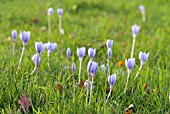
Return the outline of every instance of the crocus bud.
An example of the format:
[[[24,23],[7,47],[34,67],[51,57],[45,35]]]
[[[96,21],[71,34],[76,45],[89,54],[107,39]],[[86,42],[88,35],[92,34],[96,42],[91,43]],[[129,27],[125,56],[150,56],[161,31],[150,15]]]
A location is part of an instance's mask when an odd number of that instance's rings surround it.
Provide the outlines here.
[[[147,53],[143,52],[140,51],[139,55],[139,59],[140,59],[142,65],[148,60],[149,54],[150,53],[145,54]]]
[[[143,13],[145,12],[145,8],[142,4],[141,6],[140,4],[139,9],[141,12],[142,13]]]
[[[71,50],[68,46],[66,54],[67,55],[67,59],[70,60],[71,52]]]
[[[108,80],[110,87],[110,89],[115,85],[116,81],[116,74],[112,74],[111,76],[108,76]]]
[[[106,43],[107,48],[111,48],[113,44],[113,40],[108,39]]]
[[[93,49],[94,48],[89,48],[88,50],[88,54],[91,60],[92,59],[93,59],[96,53],[96,49],[95,48]]]
[[[52,43],[48,42],[46,45],[48,52],[48,54],[50,54],[54,51],[57,46],[57,43]]]
[[[112,49],[110,47],[107,52],[108,58],[108,60],[110,60],[112,55]]]
[[[103,63],[100,67],[103,72],[107,71],[106,70],[106,68],[104,64]]]
[[[59,16],[62,16],[63,12],[63,9],[62,8],[58,8],[57,11]]]
[[[134,24],[131,28],[132,32],[134,38],[136,38],[137,35],[140,30],[140,26],[139,26],[135,24],[135,26]]]
[[[72,72],[75,72],[76,68],[76,64],[74,62],[72,65]]]
[[[35,45],[36,50],[38,54],[40,54],[45,50],[46,46],[46,45],[41,42],[36,42]]]
[[[24,46],[25,46],[30,38],[30,32],[28,30],[27,32],[25,31],[21,32],[23,31],[20,31],[20,37],[22,41],[23,45]]]
[[[130,71],[133,69],[133,68],[135,64],[135,58],[131,58],[127,60],[125,60],[125,64],[129,72]]]
[[[84,56],[85,56],[86,48],[84,47],[80,48],[77,48],[77,54],[79,57],[79,58],[81,62]]]
[[[35,54],[32,58],[32,61],[37,65],[39,65],[40,61],[40,59],[41,59],[39,54]]]
[[[13,29],[12,34],[13,41],[16,41],[17,37],[17,32],[18,31],[14,30]]]
[[[90,72],[92,76],[93,77],[94,77],[98,69],[98,63],[96,62],[92,62],[92,64],[90,68]]]
[[[51,6],[49,9],[48,7],[47,15],[52,15],[50,14],[54,13],[54,10]]]
[[[91,59],[88,63],[87,68],[88,75],[90,75],[90,69],[92,64],[92,60]]]

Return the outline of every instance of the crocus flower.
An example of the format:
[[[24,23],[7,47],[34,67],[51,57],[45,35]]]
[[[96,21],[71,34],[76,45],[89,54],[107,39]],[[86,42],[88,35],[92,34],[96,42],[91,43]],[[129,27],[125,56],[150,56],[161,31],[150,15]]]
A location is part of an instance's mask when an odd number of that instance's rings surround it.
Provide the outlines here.
[[[90,69],[92,64],[92,60],[91,59],[88,63],[87,68],[88,75],[90,75]]]
[[[30,38],[30,32],[28,30],[27,32],[25,31],[21,32],[23,31],[20,31],[20,37],[22,41],[23,45],[24,46],[25,46]]]
[[[76,64],[74,62],[72,65],[72,72],[75,72],[76,68]]]
[[[103,63],[100,67],[103,72],[107,71],[106,70],[106,68],[104,64]]]
[[[58,15],[61,16],[62,16],[63,12],[63,9],[62,8],[58,8],[57,11]]]
[[[67,55],[67,59],[70,60],[71,52],[71,50],[68,46],[66,54]]]
[[[77,48],[77,54],[79,57],[79,58],[81,62],[84,56],[85,56],[86,48],[84,47],[80,47],[82,48]]]
[[[88,50],[88,54],[91,60],[92,59],[93,59],[96,53],[96,49],[95,48],[93,49],[94,48],[89,48]]]
[[[114,75],[108,76],[108,81],[110,85],[110,89],[113,87],[116,81],[116,74],[112,74]]]
[[[48,7],[47,15],[52,15],[50,14],[54,13],[54,10],[51,6],[49,9]]]
[[[51,43],[49,42],[45,45],[47,46],[48,54],[50,54],[54,51],[57,46],[57,43]]]
[[[45,50],[46,46],[46,44],[44,44],[41,42],[36,42],[35,45],[36,50],[38,54],[40,54]]]
[[[37,65],[39,65],[40,61],[40,59],[41,59],[39,54],[38,53],[34,55],[33,54],[32,61]]]
[[[135,64],[135,58],[130,58],[127,60],[125,60],[125,64],[129,72],[130,71],[133,69],[133,68]]]
[[[108,58],[108,60],[110,60],[112,55],[112,49],[110,47],[107,52]]]
[[[111,48],[113,44],[113,40],[108,39],[106,43],[107,48]]]
[[[146,54],[145,52],[140,52],[139,54],[139,58],[141,62],[142,66],[148,59],[149,55],[149,53]]]
[[[18,31],[14,30],[13,29],[12,34],[13,41],[16,41],[17,37],[17,32]]]
[[[92,76],[93,78],[96,73],[98,69],[98,63],[96,62],[92,62],[90,69],[90,72]]]
[[[142,13],[145,12],[145,8],[142,4],[141,6],[140,4],[139,9]]]
[[[140,30],[140,26],[139,26],[135,24],[135,26],[134,24],[131,28],[132,32],[134,38],[136,38],[137,35]]]

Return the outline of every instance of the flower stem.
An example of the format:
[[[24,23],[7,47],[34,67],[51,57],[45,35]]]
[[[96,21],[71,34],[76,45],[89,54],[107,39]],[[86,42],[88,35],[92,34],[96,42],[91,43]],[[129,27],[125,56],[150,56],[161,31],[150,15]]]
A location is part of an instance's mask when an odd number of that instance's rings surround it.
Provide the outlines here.
[[[135,80],[137,78],[141,70],[143,65],[141,64],[139,69],[135,77]]]
[[[12,52],[14,56],[15,54],[15,42],[13,40],[13,51]]]
[[[90,78],[90,73],[88,73],[88,83],[86,95],[86,106],[88,103],[88,98],[89,90]]]
[[[32,72],[31,71],[31,75],[35,72],[36,68],[36,64]]]
[[[82,60],[80,60],[80,64],[79,71],[79,84],[81,81],[80,77],[81,73],[81,69],[82,65]]]
[[[48,15],[48,30],[50,36],[51,34],[51,22],[50,15]]]
[[[62,16],[59,16],[59,34],[62,28]]]
[[[106,103],[107,102],[111,94],[112,88],[111,86],[110,89],[108,96],[107,97]]]
[[[134,53],[134,49],[136,38],[135,36],[133,39],[133,41],[131,53],[131,58],[133,58]]]
[[[36,78],[38,75],[38,68],[39,68],[37,64],[36,66]]]
[[[22,62],[23,54],[24,54],[25,46],[23,46],[22,51],[19,62],[18,69],[19,70],[21,62]]]
[[[48,67],[50,71],[50,54],[48,54]]]
[[[92,94],[93,84],[93,75],[92,77],[91,88],[90,93],[90,95],[89,104],[92,98]]]
[[[110,76],[110,68],[109,64],[110,60],[108,58],[107,60],[108,72],[108,76]]]
[[[142,12],[142,19],[144,23],[146,21],[146,17],[145,12]]]
[[[68,77],[70,74],[70,70],[69,72],[70,68],[69,65],[70,67],[70,60],[68,58]]]
[[[73,82],[73,102],[75,102],[75,82],[74,75],[74,71],[73,74],[73,78],[72,76]]]
[[[130,75],[130,70],[128,70],[128,74],[126,84],[124,91],[125,94],[127,87]]]

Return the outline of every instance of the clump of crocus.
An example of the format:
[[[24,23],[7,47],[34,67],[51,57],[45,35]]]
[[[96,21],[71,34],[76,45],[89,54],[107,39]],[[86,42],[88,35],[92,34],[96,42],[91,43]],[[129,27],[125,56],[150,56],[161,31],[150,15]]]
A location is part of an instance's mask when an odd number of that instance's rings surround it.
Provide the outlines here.
[[[48,42],[46,45],[48,52],[48,66],[50,70],[50,54],[54,51],[57,46],[57,43],[52,43]]]
[[[17,38],[17,31],[15,30],[12,31],[13,44],[13,52],[12,50],[13,55],[16,53],[14,52],[15,50],[15,42]]]
[[[23,31],[20,31],[20,37],[22,41],[23,46],[22,51],[19,62],[18,68],[19,70],[20,66],[23,56],[25,48],[25,47],[27,43],[30,38],[30,32],[28,30],[27,32],[25,31],[21,32]]]
[[[59,18],[59,32],[60,34],[64,34],[64,29],[62,27],[62,21],[63,9],[62,8],[58,8],[57,11]]]
[[[34,55],[33,54],[32,60],[35,64],[35,68],[34,69],[31,73],[31,76],[35,71],[36,69],[36,76],[38,76],[38,70],[39,64],[41,59],[39,54],[38,53]]]
[[[128,73],[126,84],[124,91],[125,93],[127,88],[127,87],[129,79],[129,78],[131,71],[133,68],[135,64],[135,58],[130,58],[127,60],[125,60],[125,63]]]
[[[108,76],[108,80],[110,87],[109,95],[108,96],[106,102],[107,102],[111,94],[112,89],[116,82],[116,74],[112,74],[111,76]]]
[[[36,42],[35,44],[35,48],[36,50],[39,55],[45,50],[46,46],[46,44],[44,44],[41,42]]]
[[[50,18],[51,14],[55,13],[54,12],[54,10],[51,6],[50,9],[49,7],[47,12],[48,18],[48,30],[50,36],[51,34],[51,19]]]
[[[68,62],[68,76],[69,74],[69,67],[71,54],[71,50],[68,46],[66,53],[67,58]]]
[[[80,47],[82,48],[77,48],[77,54],[79,58],[80,63],[79,72],[79,84],[81,80],[80,81],[81,70],[83,58],[85,56],[86,48],[84,47]]]
[[[140,12],[141,11],[143,23],[144,22],[146,21],[145,9],[145,6],[141,5],[139,7]]]
[[[93,49],[94,48],[89,48],[88,50],[88,54],[90,58],[90,60],[94,60],[93,59],[96,53],[96,49],[95,48]]]
[[[140,63],[140,67],[137,74],[136,74],[135,78],[137,78],[144,64],[148,59],[149,55],[149,53],[141,52],[139,54]]]
[[[137,35],[138,34],[140,30],[140,26],[139,26],[135,24],[135,26],[134,24],[131,28],[133,36],[133,41],[131,53],[131,58],[133,58],[134,50],[135,43]]]

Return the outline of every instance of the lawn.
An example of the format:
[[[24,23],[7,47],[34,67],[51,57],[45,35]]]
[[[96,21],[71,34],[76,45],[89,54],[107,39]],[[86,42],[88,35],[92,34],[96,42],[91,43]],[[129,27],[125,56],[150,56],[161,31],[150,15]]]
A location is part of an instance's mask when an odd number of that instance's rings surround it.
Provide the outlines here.
[[[169,114],[170,112],[170,62],[170,15],[169,0],[83,0],[11,0],[0,0],[0,48],[0,107],[1,114],[12,113],[24,113],[19,103],[20,97],[23,93],[30,99],[31,105],[27,113],[34,113],[41,114],[48,113],[52,114],[57,113],[70,114],[90,113],[88,114],[105,113],[132,113],[145,114],[149,113],[158,114]],[[83,85],[83,81],[88,80],[87,66],[89,59],[87,51],[89,47],[96,48],[96,54],[93,61],[98,62],[98,70],[94,78],[94,88],[90,103],[86,105],[86,89]],[[57,48],[50,56],[50,70],[48,67],[48,54],[46,49],[42,54],[37,76],[36,73],[30,74],[35,66],[31,59],[35,53],[36,55],[35,42],[57,42]],[[107,65],[107,52],[106,41],[109,39],[113,40],[112,52],[112,56],[110,60],[110,74],[116,73],[117,81],[113,87],[111,95],[107,103],[106,100],[108,95],[107,91],[109,87],[107,72],[103,72],[100,67],[102,64]],[[130,58],[133,39],[131,28],[135,24],[140,25],[140,31],[137,36],[135,46],[134,56],[135,60],[135,65],[131,72],[129,81],[126,92],[122,94],[125,87],[128,73],[124,63],[126,59]],[[17,70],[22,49],[22,41],[18,35],[15,45],[15,55],[12,54],[13,43],[11,36],[12,30],[17,30],[18,34],[20,31],[30,31],[31,35],[30,39],[26,45],[22,61],[19,69]],[[79,58],[77,55],[77,47],[86,47],[86,54],[83,59],[81,76],[82,84],[77,85],[79,73]],[[136,74],[140,66],[139,53],[141,51],[149,53],[149,57],[142,69],[138,77],[134,80]],[[64,35],[59,34],[59,20],[57,12],[57,8],[63,8],[62,22],[62,26],[64,30]],[[54,13],[50,16],[51,20],[51,36],[48,32],[48,20],[47,11],[49,7],[54,7]],[[142,16],[138,6],[144,5],[146,13],[146,22],[142,22]],[[76,65],[76,70],[74,74],[76,86],[73,86],[71,67],[74,61]],[[67,61],[66,51],[69,46],[72,52],[70,62]],[[123,62],[123,66],[117,63]],[[133,104],[132,108],[126,108]]]

